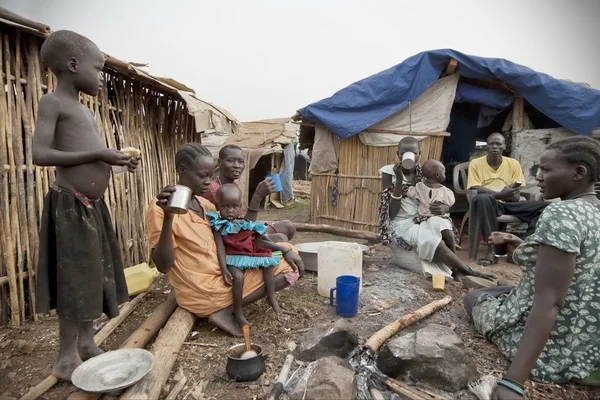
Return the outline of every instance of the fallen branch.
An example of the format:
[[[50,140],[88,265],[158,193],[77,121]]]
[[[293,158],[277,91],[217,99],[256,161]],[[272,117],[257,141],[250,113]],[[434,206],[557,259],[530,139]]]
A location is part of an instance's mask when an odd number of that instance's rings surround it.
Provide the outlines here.
[[[426,393],[418,389],[405,384],[399,381],[388,377],[385,382],[390,389],[394,392],[410,400],[448,400],[444,397],[439,396],[432,394]]]
[[[372,400],[385,400],[385,399],[382,394],[377,388],[373,387],[372,386],[369,390]]]
[[[361,231],[321,224],[298,223],[294,223],[297,232],[316,232],[332,234],[334,235],[359,239],[367,240],[371,242],[378,242],[381,240],[380,236],[376,233],[368,231]]]
[[[283,366],[279,374],[276,382],[272,388],[270,392],[266,398],[268,400],[276,400],[280,397],[283,392],[284,385],[287,380],[289,373],[291,367],[294,359],[293,355],[287,355]]]
[[[452,300],[451,296],[447,296],[442,299],[432,302],[409,314],[405,315],[396,321],[384,327],[370,337],[366,342],[365,346],[370,349],[373,353],[379,350],[382,344],[399,331],[416,322],[430,315],[436,311],[450,303]]]
[[[108,337],[132,312],[145,296],[148,292],[144,292],[129,302],[125,303],[120,310],[119,315],[108,322],[94,337],[94,342],[98,345],[102,344]],[[34,400],[40,397],[57,383],[58,383],[59,379],[52,375],[50,375],[22,396],[20,400]]]
[[[183,309],[178,307],[172,315],[154,343],[152,351],[154,355],[155,363],[152,370],[139,382],[127,390],[121,397],[121,399],[159,399],[162,387],[166,382],[185,339],[189,334],[196,320],[196,316]]]
[[[156,308],[152,315],[148,318],[121,344],[120,348],[144,348],[165,324],[177,306],[174,294],[173,292],[163,302],[160,306]],[[77,390],[68,397],[68,400],[98,400],[102,395],[101,393],[93,393]]]
[[[187,382],[187,379],[184,375],[181,379],[170,392],[166,398],[165,400],[175,400],[184,387]]]

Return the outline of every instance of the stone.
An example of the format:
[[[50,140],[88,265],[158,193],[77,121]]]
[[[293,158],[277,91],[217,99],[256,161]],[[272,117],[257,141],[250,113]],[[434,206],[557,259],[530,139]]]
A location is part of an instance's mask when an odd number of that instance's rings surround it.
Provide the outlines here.
[[[498,285],[494,282],[482,278],[471,276],[463,276],[462,279],[463,287],[468,290],[472,289],[476,289],[492,287]]]
[[[290,396],[292,400],[299,400],[304,399],[308,400],[335,399],[356,399],[357,389],[357,383],[354,371],[347,361],[334,356],[322,358],[314,362],[313,368],[312,372],[306,381],[306,385],[297,385],[294,389]]]
[[[287,349],[291,352],[294,352],[296,350],[297,346],[296,342],[290,341],[286,343],[286,345]]]
[[[377,365],[382,372],[393,378],[404,378],[408,376],[444,390],[454,392],[466,386],[469,382],[479,375],[475,364],[466,354],[462,340],[449,327],[435,324],[431,324],[415,332],[408,333],[386,344],[380,352],[377,361]]]
[[[351,324],[342,318],[332,324],[330,323],[317,326],[312,330],[306,333],[300,341],[299,352],[298,359],[302,361],[315,361],[321,358],[331,356],[336,356],[346,359],[358,345],[358,336],[353,330]]]

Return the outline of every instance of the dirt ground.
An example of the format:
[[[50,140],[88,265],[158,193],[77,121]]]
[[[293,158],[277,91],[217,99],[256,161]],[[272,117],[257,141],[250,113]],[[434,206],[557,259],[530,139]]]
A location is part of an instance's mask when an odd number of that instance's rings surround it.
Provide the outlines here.
[[[163,389],[163,398],[184,375],[188,381],[177,399],[253,399],[262,398],[274,382],[290,347],[298,345],[305,332],[319,323],[330,323],[338,318],[327,300],[317,295],[317,275],[308,272],[296,285],[278,293],[278,300],[285,312],[282,319],[275,318],[265,302],[261,301],[247,308],[247,318],[253,323],[253,341],[261,345],[267,355],[267,372],[255,383],[230,383],[225,372],[226,350],[241,341],[226,335],[214,328],[204,319],[199,319],[181,350],[168,382]],[[452,295],[453,303],[406,330],[414,330],[426,323],[455,324],[457,334],[463,339],[467,351],[473,358],[481,374],[493,374],[500,376],[509,364],[497,348],[475,332],[462,306],[462,299],[466,293],[461,284],[449,282],[444,293],[433,292],[430,281],[420,275],[405,271],[395,266],[386,248],[379,248],[372,254],[364,257],[364,283],[358,316],[349,320],[363,342],[377,330],[405,314],[446,295]],[[56,317],[48,317],[35,323],[31,322],[20,328],[0,327],[0,400],[19,397],[49,374],[58,350]],[[148,294],[141,304],[111,336],[102,346],[106,350],[116,349],[166,297],[170,289],[167,280],[161,277],[157,288]],[[529,399],[600,399],[600,390],[573,385],[536,384],[528,382]],[[287,219],[297,222],[308,222],[309,207],[305,201],[300,201],[281,210],[271,210],[261,213],[260,218],[268,221]],[[517,266],[502,263],[486,268],[502,279],[517,282],[521,273]],[[76,389],[63,381],[44,395],[42,399],[63,399]],[[350,240],[325,234],[298,233],[292,243],[332,240]],[[449,398],[468,399],[476,398],[465,390],[456,394],[436,392]],[[387,309],[378,309],[379,302],[398,298],[397,302]],[[461,257],[466,260],[466,254],[461,251]]]

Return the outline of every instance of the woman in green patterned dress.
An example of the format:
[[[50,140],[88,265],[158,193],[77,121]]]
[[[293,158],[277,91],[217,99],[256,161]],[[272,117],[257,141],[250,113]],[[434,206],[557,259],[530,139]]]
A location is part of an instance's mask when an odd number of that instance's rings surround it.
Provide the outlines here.
[[[542,155],[537,178],[540,190],[545,199],[559,198],[563,201],[548,206],[541,216],[534,233],[523,242],[516,237],[504,239],[511,244],[519,246],[512,256],[522,269],[523,276],[517,287],[502,286],[471,291],[465,298],[465,307],[477,330],[497,345],[512,363],[494,393],[493,399],[517,399],[524,396],[523,384],[528,377],[537,381],[561,383],[590,380],[590,373],[598,368],[600,356],[600,203],[594,191],[594,183],[600,181],[600,142],[584,136],[577,136],[550,144]]]

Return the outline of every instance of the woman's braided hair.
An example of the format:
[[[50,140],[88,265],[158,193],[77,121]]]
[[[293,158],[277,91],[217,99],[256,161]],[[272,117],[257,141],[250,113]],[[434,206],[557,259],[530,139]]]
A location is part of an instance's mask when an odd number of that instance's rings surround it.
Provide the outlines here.
[[[176,169],[180,171],[180,168],[187,169],[192,168],[197,165],[200,159],[207,157],[213,158],[211,153],[209,149],[199,143],[188,143],[181,146],[178,150],[176,154],[175,159]]]
[[[571,165],[583,164],[588,168],[591,181],[596,182],[600,181],[600,143],[598,140],[584,136],[578,135],[551,143],[547,148],[549,150],[555,150],[560,158]]]

